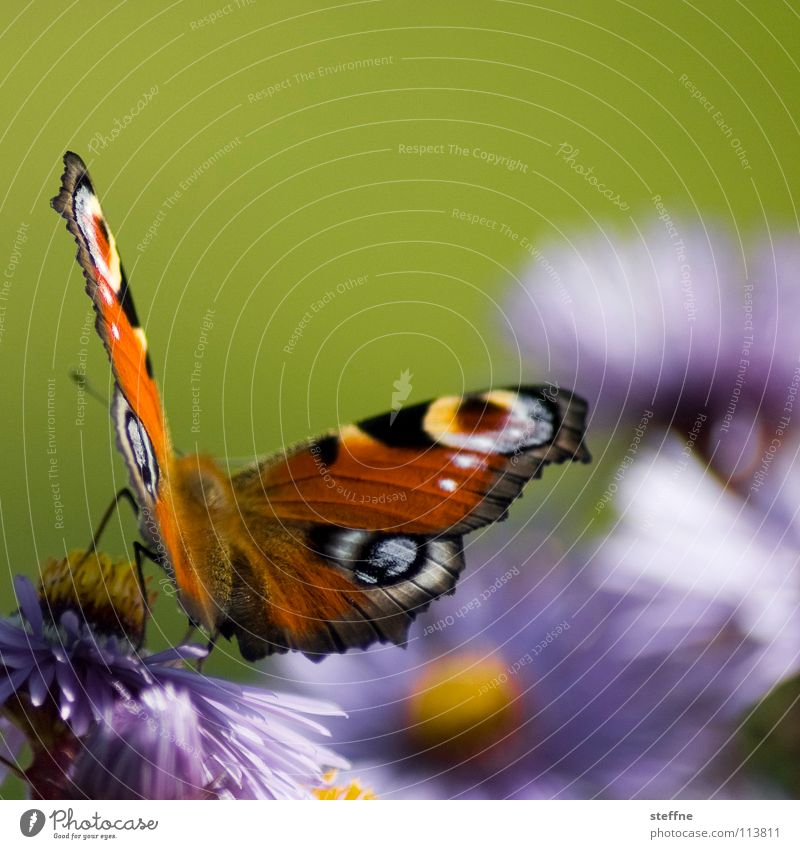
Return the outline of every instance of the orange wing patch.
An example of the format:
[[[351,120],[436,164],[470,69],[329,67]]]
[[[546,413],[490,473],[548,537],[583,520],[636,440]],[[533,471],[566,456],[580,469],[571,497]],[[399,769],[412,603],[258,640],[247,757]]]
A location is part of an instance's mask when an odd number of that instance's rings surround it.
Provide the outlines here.
[[[500,519],[531,477],[538,476],[543,465],[571,460],[588,461],[589,456],[583,444],[586,403],[566,392],[550,398],[541,386],[456,397],[447,397],[403,410],[393,421],[390,415],[377,417],[300,446],[233,477],[234,489],[248,499],[259,500],[266,514],[285,521],[307,521],[388,532],[460,534]]]

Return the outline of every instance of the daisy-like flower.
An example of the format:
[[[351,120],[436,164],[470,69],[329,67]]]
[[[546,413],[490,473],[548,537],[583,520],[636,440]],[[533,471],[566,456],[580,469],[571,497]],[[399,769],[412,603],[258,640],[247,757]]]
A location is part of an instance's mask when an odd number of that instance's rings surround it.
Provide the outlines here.
[[[0,622],[0,711],[24,733],[34,756],[24,775],[37,795],[47,798],[96,793],[135,798],[311,798],[311,788],[320,785],[326,769],[346,765],[338,756],[306,739],[305,732],[326,733],[310,715],[341,715],[327,703],[290,697],[200,674],[183,664],[206,656],[206,648],[188,645],[151,655],[139,655],[127,638],[98,632],[103,623],[126,621],[132,614],[123,602],[134,598],[130,587],[122,591],[115,612],[103,610],[98,622],[82,620],[84,597],[96,601],[101,591],[85,574],[79,585],[61,564],[51,564],[45,572],[39,594],[25,577],[14,580],[20,610],[13,616]],[[59,575],[76,588],[75,605],[55,612],[54,598],[64,598],[68,591],[55,579]],[[100,569],[96,580],[106,588],[116,584]]]
[[[168,799],[202,799],[215,797],[211,786],[215,778],[205,769],[199,725],[196,712],[187,694],[168,685],[163,687],[155,686],[142,690],[136,701],[129,699],[116,705],[84,741],[84,747],[77,757],[70,778],[72,793],[75,797],[114,799],[143,798]]]
[[[80,611],[85,620],[92,623],[94,630],[101,634],[117,636],[135,642],[142,638],[146,619],[146,611],[141,589],[133,564],[126,562],[115,562],[107,555],[94,551],[71,551],[65,559],[49,558],[41,571],[40,598],[50,619],[57,621],[62,613],[67,610]],[[152,605],[155,600],[155,593],[148,590],[148,604]]]
[[[740,785],[735,737],[739,714],[772,686],[760,666],[762,648],[744,634],[731,607],[703,596],[677,593],[653,584],[624,594],[601,586],[589,566],[578,574],[570,563],[560,562],[544,575],[539,567],[555,563],[551,552],[541,552],[523,562],[502,555],[465,579],[458,595],[441,601],[421,618],[405,652],[376,648],[356,656],[335,657],[314,668],[303,658],[281,659],[286,677],[302,682],[308,692],[327,692],[340,700],[352,718],[348,724],[332,721],[336,746],[353,761],[359,775],[383,798],[661,798],[736,795]]]
[[[327,734],[324,728],[304,714],[327,712],[324,703],[245,688],[217,679],[206,679],[184,670],[158,670],[154,677],[158,683],[118,703],[85,740],[85,747],[77,757],[71,783],[76,797],[101,798],[228,799],[312,798],[314,786],[323,779],[322,767],[327,765],[346,766],[346,762],[312,743],[303,735],[308,732]]]

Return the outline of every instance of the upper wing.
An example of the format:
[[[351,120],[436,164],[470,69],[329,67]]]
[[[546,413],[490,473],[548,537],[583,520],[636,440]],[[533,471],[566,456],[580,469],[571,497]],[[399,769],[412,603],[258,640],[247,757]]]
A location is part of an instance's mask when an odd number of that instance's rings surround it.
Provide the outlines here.
[[[539,386],[530,386],[439,399],[366,420],[316,440],[309,441],[233,476],[235,493],[277,521],[304,521],[349,528],[411,534],[461,534],[502,518],[527,481],[539,475],[544,465],[572,460],[587,462],[591,459],[583,443],[587,403],[570,392]]]
[[[152,375],[145,334],[140,326],[114,239],[83,161],[75,153],[67,152],[64,157],[64,170],[59,194],[51,201],[53,208],[67,221],[67,228],[78,244],[77,258],[86,280],[86,290],[92,300],[97,314],[96,327],[108,353],[117,387],[112,408],[120,448],[128,464],[132,483],[136,489],[142,506],[153,506],[160,482],[160,470],[166,467],[171,451],[158,390]]]

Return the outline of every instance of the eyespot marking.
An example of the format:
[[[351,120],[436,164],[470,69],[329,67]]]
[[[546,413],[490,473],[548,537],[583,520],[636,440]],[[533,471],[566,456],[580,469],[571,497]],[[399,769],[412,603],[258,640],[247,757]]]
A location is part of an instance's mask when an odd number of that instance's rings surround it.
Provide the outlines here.
[[[116,425],[118,446],[122,452],[128,466],[132,485],[136,488],[140,497],[145,503],[157,500],[160,478],[160,471],[152,443],[144,427],[128,403],[121,391],[116,388],[112,408],[112,416]]]
[[[320,553],[351,573],[358,583],[368,586],[386,586],[414,577],[426,560],[426,539],[405,535],[390,535],[357,530],[339,528],[326,530],[317,536],[315,543]]]
[[[443,397],[431,403],[424,421],[424,429],[434,441],[453,448],[485,454],[497,453],[506,455],[546,445],[553,440],[557,427],[556,414],[548,401],[535,395],[501,390],[461,398]]]
[[[159,476],[151,442],[140,422],[131,410],[127,410],[125,421],[125,429],[129,444],[133,453],[136,471],[146,492],[155,500],[157,493]]]
[[[419,559],[420,547],[414,539],[404,536],[378,538],[365,554],[364,560],[355,567],[355,576],[361,583],[377,585],[385,585],[407,577]]]

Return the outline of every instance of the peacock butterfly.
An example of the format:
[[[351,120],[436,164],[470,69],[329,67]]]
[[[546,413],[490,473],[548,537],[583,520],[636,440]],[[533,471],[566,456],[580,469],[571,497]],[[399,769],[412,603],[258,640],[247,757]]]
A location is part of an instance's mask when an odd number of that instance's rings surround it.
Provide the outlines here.
[[[546,386],[527,386],[442,397],[373,417],[290,447],[231,476],[211,457],[196,454],[180,456],[173,450],[148,352],[116,245],[84,163],[75,153],[67,152],[60,193],[51,201],[79,245],[77,254],[96,313],[96,327],[109,356],[115,382],[111,411],[119,449],[126,461],[148,555],[170,574],[189,619],[214,634],[237,638],[242,656],[251,661],[272,653],[300,650],[314,659],[379,642],[404,643],[412,619],[440,595],[452,592],[464,567],[462,535],[503,518],[525,484],[550,463],[591,460],[583,441],[587,404],[572,393]]]

